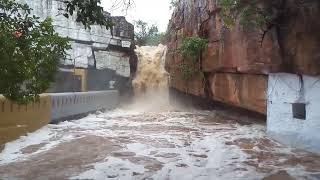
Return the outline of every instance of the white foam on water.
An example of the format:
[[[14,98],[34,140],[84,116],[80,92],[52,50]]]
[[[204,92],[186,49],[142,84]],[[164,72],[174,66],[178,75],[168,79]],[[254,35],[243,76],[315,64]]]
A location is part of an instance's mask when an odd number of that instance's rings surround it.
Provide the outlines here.
[[[231,142],[242,138],[256,140],[254,139],[266,138],[265,126],[261,125],[241,125],[236,123],[232,124],[223,123],[210,125],[198,123],[202,115],[207,115],[213,112],[208,111],[188,112],[145,112],[122,109],[114,110],[96,114],[92,114],[79,120],[62,122],[56,125],[48,125],[15,141],[6,144],[5,148],[0,155],[0,165],[4,165],[9,163],[23,161],[40,153],[52,150],[55,147],[64,142],[70,141],[82,137],[90,135],[105,137],[111,140],[120,136],[127,137],[129,141],[125,143],[123,147],[119,152],[132,152],[135,157],[147,157],[155,160],[161,163],[163,167],[159,171],[151,172],[141,164],[132,162],[128,159],[115,158],[110,155],[103,161],[87,165],[89,169],[72,178],[73,179],[104,179],[108,176],[117,179],[130,179],[134,178],[141,179],[145,178],[162,179],[182,179],[186,180],[197,179],[259,179],[266,175],[245,163],[251,157],[238,146],[234,145],[226,145],[226,142]],[[300,177],[306,173],[303,167],[295,166],[283,168],[296,177]],[[22,150],[28,146],[41,144],[42,143],[46,144],[35,152],[28,154],[23,154]],[[272,148],[272,151],[287,154],[294,154],[291,149],[284,146]],[[143,128],[155,126],[154,132],[151,130],[144,131]],[[264,151],[255,146],[252,150],[257,152]],[[159,131],[157,127],[165,128],[165,131]],[[133,177],[133,173],[138,174]]]
[[[7,164],[13,162],[26,160],[30,157],[37,154],[48,151],[49,150],[55,147],[61,143],[64,142],[74,139],[74,137],[70,135],[69,136],[65,136],[61,139],[52,140],[57,136],[59,132],[56,132],[52,130],[53,125],[47,125],[47,126],[40,129],[32,133],[28,133],[26,136],[22,136],[18,139],[14,141],[10,142],[6,144],[4,149],[0,154],[0,165]],[[42,147],[40,147],[37,151],[29,153],[24,154],[22,151],[26,148],[32,146],[41,145],[42,143]]]
[[[71,178],[69,179],[73,179],[88,180],[86,179],[104,180],[109,178],[113,179],[130,180],[131,180],[133,176],[133,173],[143,174],[146,170],[143,165],[138,165],[134,164],[127,160],[123,160],[118,158],[113,157],[109,157],[103,162],[97,163],[93,165],[93,169],[84,172],[77,176]]]

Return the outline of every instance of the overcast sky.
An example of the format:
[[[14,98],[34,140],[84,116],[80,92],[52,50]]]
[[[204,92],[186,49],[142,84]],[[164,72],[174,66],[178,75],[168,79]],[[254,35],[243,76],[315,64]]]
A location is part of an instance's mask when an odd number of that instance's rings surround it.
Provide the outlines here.
[[[123,7],[117,6],[118,3],[124,1],[122,0],[101,0],[102,4],[102,5],[106,11],[110,12],[113,16],[125,16],[128,21],[132,23],[134,20],[138,20],[140,19],[146,22],[150,23],[154,23],[158,25],[160,31],[164,32],[166,30],[168,22],[171,17],[170,4],[170,0],[132,0],[134,1],[134,5],[127,11],[127,15],[123,10]]]

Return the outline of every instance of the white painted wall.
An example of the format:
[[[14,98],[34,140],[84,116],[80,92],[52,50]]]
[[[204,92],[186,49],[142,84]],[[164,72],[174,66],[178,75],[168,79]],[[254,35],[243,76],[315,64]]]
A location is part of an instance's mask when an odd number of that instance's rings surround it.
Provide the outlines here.
[[[33,13],[37,16],[41,17],[43,19],[47,17],[51,17],[56,31],[62,36],[67,37],[78,40],[98,42],[107,45],[111,38],[111,32],[105,28],[100,26],[96,25],[91,26],[91,29],[85,29],[83,25],[80,23],[75,22],[75,17],[66,18],[63,16],[64,12],[58,9],[63,9],[65,5],[63,1],[59,0],[18,0],[23,3],[26,3],[33,9]]]
[[[67,51],[68,57],[60,62],[65,65],[74,65],[81,68],[87,68],[91,65],[93,65],[93,48],[105,49],[111,44],[121,47],[122,41],[129,42],[132,40],[120,37],[111,37],[111,31],[103,27],[96,25],[91,26],[91,29],[85,29],[81,23],[76,23],[74,17],[66,18],[63,15],[63,11],[58,11],[66,5],[60,0],[18,0],[22,3],[26,3],[33,9],[33,13],[43,19],[47,17],[52,17],[54,27],[61,37],[68,37],[75,41],[71,42],[71,49]],[[102,51],[96,52],[95,55],[97,62],[97,69],[110,69],[115,70],[118,75],[125,77],[130,77],[130,70],[129,57],[124,57],[123,53]],[[88,43],[78,43],[82,41]]]
[[[64,93],[52,93],[48,94],[51,98],[52,107],[51,110],[51,122],[55,122],[59,121],[59,119],[90,112],[96,111],[100,109],[113,109],[117,107],[119,103],[119,95],[118,91],[112,90],[107,91],[96,91],[86,92]]]
[[[68,54],[66,59],[62,60],[61,63],[65,65],[75,65],[76,67],[87,68],[88,68],[89,64],[93,64],[88,60],[93,59],[93,57],[92,48],[89,46],[85,44],[75,43],[76,42],[71,42],[70,45],[71,45],[71,49],[68,50],[67,53]]]
[[[111,69],[116,71],[116,75],[117,74],[124,77],[130,77],[130,68],[129,57],[125,55],[125,53],[118,52],[104,51],[97,51],[96,53],[95,51],[96,65],[97,69],[104,69],[106,68]]]
[[[299,76],[294,74],[281,73],[269,74],[268,91],[268,102],[267,125],[268,133],[274,138],[285,144],[315,152],[320,153],[320,77],[312,77],[303,75],[303,84],[300,80]],[[306,103],[306,120],[302,120],[293,118],[292,103]],[[303,91],[301,91],[301,87],[303,87]]]

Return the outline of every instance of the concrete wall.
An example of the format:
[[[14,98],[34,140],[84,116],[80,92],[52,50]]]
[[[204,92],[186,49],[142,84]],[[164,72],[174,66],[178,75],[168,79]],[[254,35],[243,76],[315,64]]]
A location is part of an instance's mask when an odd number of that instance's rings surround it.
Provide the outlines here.
[[[96,68],[100,70],[107,69],[114,70],[118,76],[126,77],[130,77],[130,67],[129,58],[130,58],[125,52],[115,51],[95,51],[94,54],[95,54],[96,64]]]
[[[82,92],[86,92],[88,90],[87,85],[87,70],[85,69],[76,69],[75,68],[74,73],[76,76],[80,76],[81,78],[81,90]]]
[[[320,77],[312,77],[303,75],[301,78],[297,75],[293,74],[279,73],[274,74],[270,74],[268,85],[268,103],[267,128],[270,135],[281,142],[292,146],[301,148],[320,153],[320,132],[319,134],[320,126]],[[294,118],[293,103],[300,103],[305,104],[305,119]]]
[[[20,136],[38,129],[50,122],[51,112],[51,100],[50,96],[46,95],[40,95],[40,101],[27,104],[28,105],[19,105],[12,102],[8,100],[2,96],[0,96],[0,144],[4,143],[17,138]]]
[[[64,68],[60,68],[60,72],[58,72],[57,77],[55,83],[52,83],[51,88],[45,92],[50,93],[54,93],[77,92],[82,92],[114,90],[118,90],[124,92],[130,88],[129,77],[119,75],[116,71],[109,68],[99,69],[92,68],[86,69],[74,69],[72,68],[68,69]],[[61,72],[61,70],[68,71],[69,72]],[[113,84],[113,86],[110,86],[111,81]]]
[[[73,72],[75,71],[72,69],[64,69],[60,68],[58,72],[56,73],[54,82],[52,84],[51,82],[50,88],[45,92],[48,93],[53,93],[72,92],[79,92],[83,91],[83,78],[85,77],[79,74]]]
[[[36,130],[49,123],[58,122],[59,120],[74,116],[91,112],[101,109],[110,109],[115,108],[118,104],[118,91],[97,91],[93,92],[64,93],[44,94],[40,96],[40,101],[38,102],[30,103],[26,105],[19,105],[12,102],[0,95],[0,145],[18,138],[19,137],[28,133]]]
[[[56,31],[62,36],[71,38],[71,39],[83,41],[78,44],[84,44],[82,42],[93,43],[93,46],[102,48],[103,47],[107,47],[109,43],[115,45],[121,44],[121,41],[128,41],[132,42],[133,38],[133,25],[127,22],[124,17],[111,17],[109,13],[105,13],[106,18],[111,18],[116,25],[115,31],[121,32],[112,37],[111,29],[107,29],[99,25],[92,25],[90,29],[86,29],[82,24],[75,21],[75,17],[65,18],[61,12],[61,9],[64,9],[66,5],[63,1],[59,0],[17,0],[22,3],[26,3],[33,9],[32,13],[42,18],[51,17]],[[84,54],[89,51],[81,52]],[[85,46],[83,46],[84,51],[85,50]]]
[[[114,90],[115,88],[116,87],[110,88],[110,81],[117,81],[117,76],[115,71],[113,70],[106,69],[102,70],[92,69],[88,69],[87,76],[88,91],[95,91],[110,90]]]
[[[51,114],[51,122],[56,122],[57,120],[77,115],[94,111],[105,108],[111,109],[116,107],[118,104],[118,91],[95,91],[91,92],[87,92],[67,93],[58,93],[50,94],[51,98],[52,105]]]
[[[81,77],[81,90],[75,85],[79,84],[71,78],[65,78],[65,81],[57,82],[50,92],[56,93],[59,92],[71,92],[99,90],[100,91],[105,90],[109,80],[102,81],[101,79],[115,79],[113,74],[108,77],[98,77],[92,78],[90,71],[90,69],[96,69],[101,70],[101,72],[115,71],[116,79],[122,79],[116,82],[122,82],[122,87],[126,86],[129,82],[130,72],[130,56],[134,53],[133,49],[134,35],[134,26],[126,21],[125,17],[114,17],[109,13],[105,12],[104,14],[106,19],[110,19],[115,25],[111,30],[99,25],[93,25],[86,29],[82,24],[75,21],[76,17],[75,16],[67,18],[63,16],[63,10],[67,4],[60,0],[17,0],[23,3],[27,3],[33,10],[32,13],[41,18],[51,17],[53,21],[53,25],[56,32],[61,36],[70,38],[71,49],[67,50],[67,54],[66,58],[60,60],[60,66],[72,70],[76,69],[74,74]],[[111,47],[115,47],[115,49],[109,48]],[[104,75],[107,73],[102,73],[100,74]],[[127,81],[122,81],[124,78]],[[69,91],[64,90],[69,88]]]

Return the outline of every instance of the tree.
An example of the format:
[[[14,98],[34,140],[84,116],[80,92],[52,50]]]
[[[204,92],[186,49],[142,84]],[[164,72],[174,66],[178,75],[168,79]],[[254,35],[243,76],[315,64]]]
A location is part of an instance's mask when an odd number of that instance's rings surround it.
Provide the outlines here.
[[[37,99],[39,94],[45,91],[49,86],[51,81],[53,81],[54,75],[57,70],[59,59],[65,56],[68,45],[68,39],[60,37],[54,30],[50,19],[48,18],[43,21],[39,21],[39,18],[30,15],[31,10],[27,5],[23,5],[10,0],[0,0],[0,8],[2,11],[0,15],[0,93],[11,100],[16,101],[19,103],[25,103]]]
[[[63,15],[68,18],[70,16],[75,15],[76,17],[76,22],[78,22],[82,23],[85,27],[90,29],[90,25],[98,24],[99,25],[104,26],[108,29],[113,27],[113,23],[111,19],[106,17],[104,12],[103,7],[100,6],[101,2],[101,0],[65,0],[64,3],[66,4],[66,8],[64,9],[64,13]],[[134,4],[134,0],[123,0],[119,3],[116,1],[118,5],[123,7],[126,11],[127,10]]]
[[[144,46],[147,45],[151,46],[155,46],[161,43],[163,43],[165,37],[165,33],[163,33],[159,32],[158,28],[155,24],[147,25],[149,24],[141,20],[139,20],[134,22],[135,26],[135,36],[136,44],[140,46]]]
[[[0,89],[0,93],[9,99],[21,103],[26,103],[39,98],[39,94],[47,90],[54,79],[58,64],[60,59],[66,57],[66,50],[70,47],[68,44],[68,38],[62,38],[55,32],[50,18],[41,21],[40,18],[30,14],[32,10],[25,4],[20,4],[12,0],[0,0]],[[103,9],[100,5],[100,0],[65,0],[66,7],[63,14],[65,17],[76,16],[76,21],[82,23],[86,28],[90,28],[90,25],[96,24],[110,28],[113,26],[111,19],[106,19]],[[133,0],[123,0],[123,4],[127,8],[132,5]]]
[[[136,44],[142,46],[140,45],[145,45],[146,43],[146,37],[148,36],[147,27],[147,23],[142,21],[143,20],[139,20],[134,22],[135,30],[135,36]]]
[[[66,4],[65,13],[63,14],[67,19],[71,14],[71,16],[75,14],[76,16],[76,22],[78,22],[82,23],[85,27],[86,28],[90,28],[90,25],[97,24],[102,25],[100,26],[104,26],[108,29],[113,27],[113,23],[111,19],[107,19],[104,14],[103,7],[100,6],[101,1],[99,0],[69,0],[71,1],[67,1],[63,2]]]

